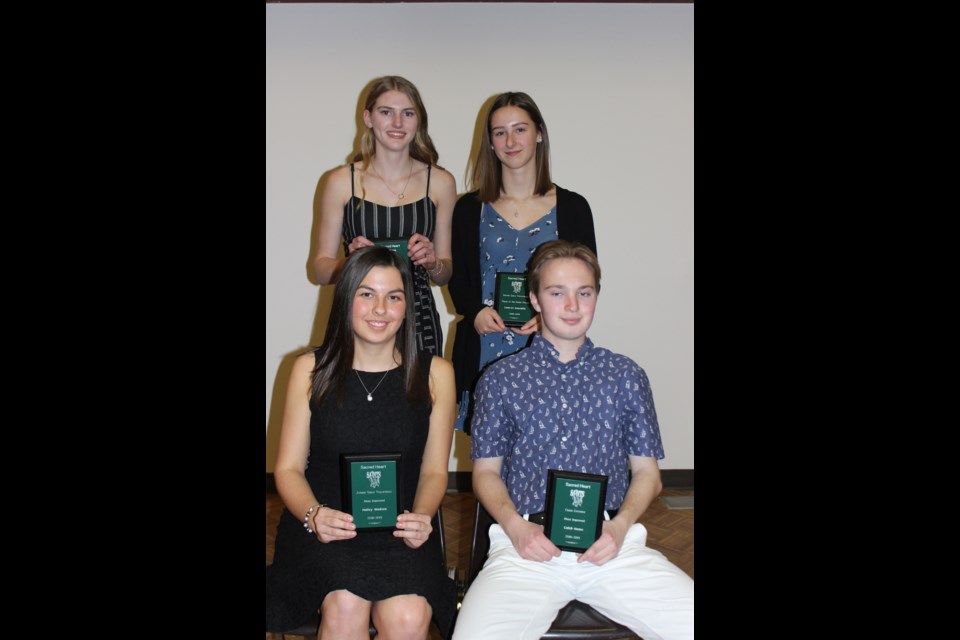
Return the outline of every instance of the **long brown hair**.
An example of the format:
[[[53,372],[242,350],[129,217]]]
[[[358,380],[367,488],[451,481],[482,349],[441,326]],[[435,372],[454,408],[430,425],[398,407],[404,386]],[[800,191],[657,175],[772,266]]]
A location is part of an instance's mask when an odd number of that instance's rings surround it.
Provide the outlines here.
[[[415,334],[414,299],[412,273],[405,260],[392,250],[379,246],[362,248],[350,254],[340,275],[335,291],[323,344],[320,348],[321,354],[312,373],[312,396],[318,405],[332,393],[336,392],[338,405],[343,403],[343,381],[350,378],[353,367],[355,337],[352,321],[352,307],[356,292],[369,271],[375,267],[392,267],[398,269],[403,280],[406,305],[405,319],[395,338],[396,346],[401,358],[406,396],[410,401],[429,401],[429,388],[421,372]]]
[[[528,94],[521,92],[506,92],[498,96],[489,108],[477,156],[474,160],[472,182],[473,187],[479,188],[479,199],[483,202],[494,202],[500,197],[502,190],[502,164],[493,149],[491,129],[492,116],[499,109],[508,106],[515,106],[527,112],[543,141],[537,145],[535,158],[537,173],[534,194],[542,196],[549,192],[553,185],[550,170],[550,158],[549,137],[546,125],[538,107]]]

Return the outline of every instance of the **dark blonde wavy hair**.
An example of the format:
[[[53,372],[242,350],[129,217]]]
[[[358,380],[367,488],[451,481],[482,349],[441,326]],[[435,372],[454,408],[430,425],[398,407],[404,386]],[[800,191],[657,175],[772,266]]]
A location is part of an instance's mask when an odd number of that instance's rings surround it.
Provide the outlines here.
[[[428,115],[417,88],[408,80],[399,76],[384,76],[373,81],[364,103],[364,111],[372,111],[378,98],[387,91],[398,91],[404,93],[412,102],[418,117],[418,129],[408,151],[411,157],[427,164],[436,165],[440,157],[428,133]],[[353,162],[362,161],[367,168],[370,160],[375,154],[375,141],[371,128],[366,128],[361,139],[360,150],[353,158]]]

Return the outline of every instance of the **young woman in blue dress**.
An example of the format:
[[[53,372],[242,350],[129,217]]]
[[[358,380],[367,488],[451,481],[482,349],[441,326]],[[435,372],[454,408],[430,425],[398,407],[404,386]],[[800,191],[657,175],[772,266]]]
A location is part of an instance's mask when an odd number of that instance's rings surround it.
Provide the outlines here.
[[[558,238],[581,242],[597,253],[592,211],[585,197],[554,184],[551,177],[549,135],[539,108],[530,96],[521,92],[506,92],[496,98],[489,109],[477,155],[472,161],[472,180],[475,190],[460,197],[454,209],[452,255],[456,267],[448,285],[457,313],[463,316],[457,326],[453,352],[457,396],[460,404],[457,427],[469,433],[470,395],[482,369],[491,362],[522,349],[539,327],[539,317],[535,316],[519,328],[508,328],[493,306],[496,272],[524,273],[528,259],[541,243]]]

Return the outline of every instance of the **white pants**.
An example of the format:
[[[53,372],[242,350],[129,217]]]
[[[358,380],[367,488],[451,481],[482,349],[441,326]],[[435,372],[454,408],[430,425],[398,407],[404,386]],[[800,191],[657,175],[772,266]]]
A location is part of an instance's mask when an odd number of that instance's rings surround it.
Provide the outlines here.
[[[482,570],[468,589],[457,620],[453,640],[539,640],[548,629],[561,608],[574,599],[589,605],[610,619],[629,628],[646,640],[685,640],[694,638],[694,581],[657,551],[645,546],[647,533],[643,524],[632,524],[617,557],[601,566],[587,562],[578,564],[575,552],[563,551],[561,556],[546,562],[529,561],[521,558],[500,526],[494,523],[490,529],[491,550]]]

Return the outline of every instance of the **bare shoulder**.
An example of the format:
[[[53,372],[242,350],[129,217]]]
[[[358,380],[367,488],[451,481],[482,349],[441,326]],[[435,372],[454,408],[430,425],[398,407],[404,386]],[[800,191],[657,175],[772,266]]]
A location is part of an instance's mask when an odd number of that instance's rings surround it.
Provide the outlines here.
[[[453,367],[450,362],[439,356],[433,354],[432,358],[430,370],[431,375],[446,376],[453,376]]]
[[[300,373],[304,371],[311,372],[316,364],[316,357],[314,351],[311,350],[297,357],[294,363],[293,368],[295,373]]]
[[[436,181],[437,184],[442,187],[452,189],[455,191],[456,187],[456,182],[454,176],[447,170],[438,166],[434,165],[432,169],[432,181]]]
[[[326,177],[329,185],[338,187],[344,185],[349,188],[351,176],[350,165],[341,165],[327,172]]]

